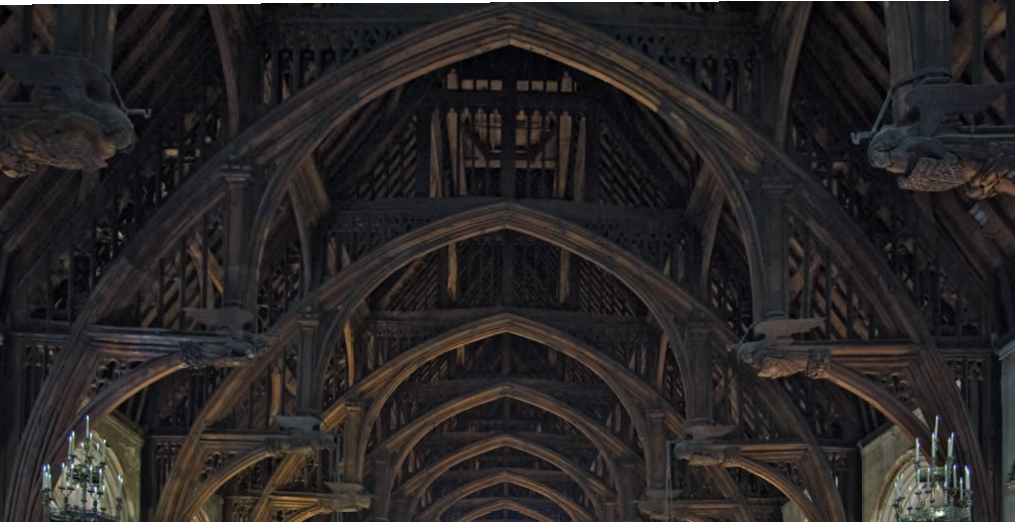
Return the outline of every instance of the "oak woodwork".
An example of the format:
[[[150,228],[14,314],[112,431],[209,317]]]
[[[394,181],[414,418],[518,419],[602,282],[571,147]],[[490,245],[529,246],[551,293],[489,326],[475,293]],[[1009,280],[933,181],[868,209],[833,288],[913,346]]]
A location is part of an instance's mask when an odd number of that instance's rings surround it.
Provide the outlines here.
[[[959,355],[942,339],[940,317],[928,317],[918,298],[948,300],[941,288],[924,288],[889,259],[863,219],[875,219],[844,207],[842,195],[784,149],[782,137],[796,131],[792,101],[798,60],[804,74],[806,28],[846,25],[854,15],[876,19],[868,6],[821,13],[812,24],[809,4],[779,13],[781,74],[775,105],[775,141],[725,80],[728,69],[707,65],[741,60],[733,48],[695,49],[682,75],[660,49],[665,38],[640,43],[608,15],[568,16],[567,8],[511,5],[428,13],[325,67],[327,52],[273,39],[267,49],[271,103],[279,105],[243,131],[245,90],[260,90],[240,57],[249,52],[252,21],[239,8],[208,7],[225,78],[226,127],[236,138],[216,155],[212,149],[150,211],[105,263],[77,306],[58,324],[16,310],[17,381],[39,383],[28,396],[19,448],[13,453],[5,520],[26,520],[35,516],[38,467],[60,451],[66,429],[75,426],[79,415],[100,417],[144,397],[153,384],[186,379],[178,343],[201,338],[200,332],[98,327],[93,324],[127,324],[117,313],[124,301],[155,288],[158,310],[146,310],[147,324],[193,326],[177,308],[200,298],[201,307],[214,308],[216,291],[227,303],[258,303],[258,285],[272,279],[278,235],[294,231],[299,291],[264,323],[277,340],[268,357],[232,371],[211,389],[179,435],[153,434],[168,462],[153,521],[188,522],[215,492],[269,462],[259,443],[273,432],[215,432],[265,375],[276,376],[259,414],[284,413],[293,395],[303,413],[320,410],[327,430],[343,430],[343,479],[373,484],[373,519],[407,522],[437,479],[470,481],[471,485],[434,500],[419,515],[435,519],[454,506],[457,521],[468,522],[502,508],[535,518],[535,501],[461,499],[470,489],[510,482],[543,494],[575,519],[631,522],[642,489],[660,489],[665,438],[685,435],[681,411],[696,420],[757,417],[750,421],[795,437],[778,441],[731,440],[743,454],[739,467],[750,473],[708,466],[709,495],[669,503],[678,519],[764,520],[770,507],[741,492],[736,480],[754,481],[797,503],[811,520],[847,521],[856,498],[841,497],[827,454],[844,455],[811,433],[812,412],[796,403],[802,389],[794,379],[758,383],[752,376],[726,376],[737,364],[722,358],[724,346],[738,341],[744,327],[769,312],[788,312],[801,299],[806,314],[825,314],[825,336],[798,343],[802,350],[827,350],[831,361],[819,376],[838,387],[836,405],[857,407],[836,420],[868,416],[898,424],[908,436],[926,438],[928,430],[912,413],[912,396],[876,382],[886,374],[903,375],[922,410],[940,412],[975,470],[985,514],[995,513],[982,411],[942,382],[954,382],[956,356],[990,360],[974,347]],[[552,58],[633,98],[643,108],[629,118],[614,94],[611,101],[585,96],[585,85],[551,94],[519,90],[508,81],[506,116],[531,103],[559,110],[555,164],[549,168],[553,200],[514,200],[511,174],[522,171],[521,153],[507,146],[499,199],[469,195],[465,149],[477,139],[453,112],[442,114],[440,106],[453,100],[478,106],[503,101],[504,93],[434,89],[428,75],[467,58],[510,45]],[[548,291],[563,311],[589,291],[583,284],[586,263],[616,280],[636,311],[629,317],[510,307],[523,299],[514,282],[527,274],[528,262],[514,249],[533,237],[554,247],[557,286]],[[177,49],[185,49],[202,26],[194,21],[166,37],[182,8],[137,8],[117,31],[151,26],[121,58],[116,80],[136,80],[128,99],[144,96]],[[310,493],[285,490],[319,459],[289,455],[259,480],[260,496],[231,495],[228,503],[246,502],[245,521],[298,522],[328,512]],[[511,415],[509,398],[572,420],[583,434],[440,432],[432,424],[483,404],[502,403]],[[632,168],[648,171],[673,193],[690,192],[670,209],[633,208],[599,201],[610,189],[600,137],[619,129],[611,144],[633,153]],[[338,188],[360,183],[415,117],[415,197],[354,201]],[[43,287],[53,299],[49,272],[78,229],[61,231],[53,247],[34,247],[30,225],[16,229],[3,252],[12,254],[11,269],[19,298]],[[466,296],[469,241],[481,239],[507,247],[498,284],[505,306],[454,310]],[[409,376],[444,353],[456,352],[459,371],[470,362],[465,345],[503,335],[500,379],[442,379],[412,382]],[[336,245],[333,264],[315,242],[329,220],[348,223],[399,212],[424,225],[372,238],[366,250]],[[694,263],[672,252],[657,260],[592,226],[608,224],[629,233],[637,227],[619,223],[667,224],[701,249]],[[642,325],[651,341],[626,362],[567,333],[584,325]],[[547,345],[546,361],[558,373],[588,371],[599,383],[513,377],[509,356],[522,340]],[[379,355],[362,331],[394,323],[439,331],[395,356]],[[743,322],[713,304],[713,282],[725,262],[746,275]],[[747,196],[767,168],[783,174],[793,190],[781,195],[795,234],[785,238],[784,218]],[[983,76],[985,51],[1005,16],[992,8],[973,18],[988,24],[967,43],[956,40],[958,59],[973,64],[972,77]],[[492,451],[514,449],[556,466],[561,471],[452,467]],[[440,303],[435,310],[391,312],[400,295],[430,283],[430,253],[438,253]],[[614,398],[626,424],[602,428],[570,402],[570,397]],[[195,235],[203,216],[224,201],[229,208],[222,256],[206,231]],[[404,463],[423,438],[456,448],[422,471]],[[918,46],[909,23],[904,32],[888,17],[892,78],[898,75],[897,48]],[[17,204],[0,209],[0,230],[23,216],[35,223],[58,203],[25,210]],[[429,408],[431,413],[390,423],[416,397],[458,397]],[[590,502],[590,512],[542,482],[573,481]],[[230,183],[229,163],[251,165],[249,200]],[[980,233],[968,216],[944,222],[950,235]],[[947,250],[941,231],[919,232],[906,240]],[[114,378],[96,380],[95,373],[112,358],[128,362]],[[959,241],[959,256],[989,255],[993,247]],[[844,36],[864,45],[856,53],[880,60],[878,49],[854,31]],[[605,461],[585,467],[570,461],[574,452],[606,455]],[[734,23],[739,13],[698,13],[707,24]],[[55,178],[52,191],[103,192]],[[847,116],[863,112],[863,99],[831,108]],[[323,19],[307,24],[308,41],[337,20]],[[974,263],[970,285],[979,285],[992,264]],[[993,227],[1004,229],[1002,207],[986,207]],[[204,272],[166,261],[185,252]],[[934,56],[954,58],[953,52],[931,34]],[[45,7],[31,19],[37,33],[47,29]],[[320,310],[320,329],[307,327],[307,309]],[[688,324],[698,322],[701,337],[687,344]],[[296,370],[286,366],[295,345],[302,349]],[[440,81],[473,81],[462,69]],[[958,199],[942,207],[949,213],[966,213]],[[951,259],[937,265],[961,282]],[[780,474],[770,462],[790,463],[793,474]],[[690,352],[707,344],[713,363]],[[147,49],[161,45],[165,51],[149,61]],[[754,403],[736,394],[752,386]],[[27,182],[18,195],[42,191]],[[326,378],[336,390],[322,400]],[[82,410],[80,397],[97,389]],[[514,136],[515,117],[502,128]],[[867,323],[855,318],[860,313],[877,318]]]

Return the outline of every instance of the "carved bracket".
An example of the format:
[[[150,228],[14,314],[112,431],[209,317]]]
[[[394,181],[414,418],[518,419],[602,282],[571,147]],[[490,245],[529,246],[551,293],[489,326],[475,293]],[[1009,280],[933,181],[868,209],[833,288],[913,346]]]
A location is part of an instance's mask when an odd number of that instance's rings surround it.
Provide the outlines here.
[[[291,454],[305,456],[313,455],[323,449],[335,449],[338,444],[338,435],[334,433],[317,431],[307,433],[297,432],[285,436],[269,437],[265,438],[265,449],[270,456],[279,457]]]
[[[853,144],[859,144],[862,139],[870,138],[868,153],[870,164],[896,175],[898,185],[905,190],[929,192],[943,191],[965,186],[967,194],[974,199],[989,198],[1001,193],[1015,195],[1015,163],[1012,159],[1015,148],[1015,134],[1007,127],[984,125],[973,127],[963,126],[955,116],[985,112],[1000,95],[1015,88],[1015,83],[966,85],[953,82],[950,76],[939,71],[922,71],[903,79],[890,89],[880,114],[871,131],[853,135]],[[918,110],[919,118],[914,121],[902,121],[892,125],[880,125],[895,89],[906,83],[917,84],[906,96],[906,104]]]
[[[729,446],[691,441],[685,441],[674,445],[673,456],[679,459],[684,460],[691,466],[711,466],[734,467],[740,464],[742,457],[742,449],[737,446]]]
[[[371,495],[367,492],[361,484],[344,482],[339,484],[329,482],[324,484],[335,493],[333,496],[321,500],[321,506],[333,512],[357,512],[366,510],[370,508],[372,501]]]
[[[265,335],[243,332],[240,340],[224,334],[218,339],[201,342],[186,341],[180,344],[182,358],[187,367],[193,369],[200,369],[210,367],[222,368],[244,366],[252,363],[259,357],[268,352],[271,343],[270,337]]]
[[[137,141],[130,115],[150,115],[147,111],[127,110],[113,82],[95,63],[79,56],[53,55],[0,54],[0,68],[22,84],[34,87],[31,102],[0,104],[0,169],[9,177],[23,177],[31,175],[41,166],[94,172],[107,166],[106,161],[120,151],[129,150]]]

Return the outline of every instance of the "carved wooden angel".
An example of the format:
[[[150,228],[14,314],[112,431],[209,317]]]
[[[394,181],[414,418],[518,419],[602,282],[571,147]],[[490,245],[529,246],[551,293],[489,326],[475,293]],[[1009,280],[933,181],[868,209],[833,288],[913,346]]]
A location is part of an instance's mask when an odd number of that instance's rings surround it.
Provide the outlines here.
[[[692,441],[684,441],[675,445],[673,449],[673,457],[686,461],[690,466],[734,466],[741,459],[741,451],[739,447],[733,446],[724,446],[706,442]]]
[[[906,104],[914,109],[902,124],[879,126],[888,105],[887,101],[871,132],[853,135],[854,144],[864,137],[871,137],[868,154],[871,165],[896,175],[899,186],[907,190],[930,192],[944,191],[965,186],[968,195],[976,200],[1003,194],[1015,195],[1015,135],[1010,128],[985,125],[971,127],[963,126],[958,116],[985,112],[1004,93],[1015,88],[1015,83],[968,85],[954,83],[947,77],[930,77],[915,75],[894,86],[892,90],[904,84],[921,80],[905,98]]]
[[[73,170],[95,171],[106,166],[106,161],[120,151],[129,149],[136,141],[133,125],[112,81],[97,65],[81,57],[64,55],[0,54],[0,69],[21,83],[33,87],[31,102],[0,104],[0,170],[10,177],[29,176],[41,165]]]
[[[743,342],[737,347],[738,356],[742,361],[756,369],[760,377],[769,378],[781,378],[801,372],[806,368],[799,363],[788,359],[784,355],[783,350],[793,343],[792,335],[809,331],[821,325],[825,321],[820,318],[811,318],[807,319],[771,319],[763,321],[755,325],[752,330],[756,337],[761,336],[759,340]]]

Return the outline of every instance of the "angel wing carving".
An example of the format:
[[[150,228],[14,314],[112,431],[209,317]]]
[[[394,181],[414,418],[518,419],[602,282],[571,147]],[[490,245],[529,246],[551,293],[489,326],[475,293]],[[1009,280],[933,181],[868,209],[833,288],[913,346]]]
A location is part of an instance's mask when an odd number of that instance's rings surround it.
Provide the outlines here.
[[[763,335],[766,340],[776,342],[779,340],[790,340],[793,334],[804,333],[810,331],[824,323],[824,319],[820,318],[810,318],[806,319],[771,319],[763,321],[754,326],[755,335]]]

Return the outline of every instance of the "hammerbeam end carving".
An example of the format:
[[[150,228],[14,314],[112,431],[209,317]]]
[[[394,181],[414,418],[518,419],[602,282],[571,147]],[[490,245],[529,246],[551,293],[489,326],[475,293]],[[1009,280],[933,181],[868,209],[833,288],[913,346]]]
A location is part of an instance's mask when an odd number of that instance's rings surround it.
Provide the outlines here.
[[[54,55],[0,54],[0,69],[24,85],[33,87],[30,102],[0,103],[0,168],[7,176],[16,178],[30,176],[41,166],[94,172],[107,166],[106,161],[119,152],[129,150],[137,141],[130,115],[138,113],[125,107],[112,79],[94,63],[80,56]]]
[[[800,350],[792,348],[793,340],[792,335],[807,332],[821,325],[825,321],[819,317],[807,319],[772,319],[759,322],[747,335],[761,338],[757,340],[742,342],[729,348],[737,351],[739,359],[755,369],[760,377],[769,378],[778,378],[787,377],[805,371],[812,377],[817,378],[823,377],[827,368],[828,356],[827,350],[808,350],[806,359],[799,357]]]

